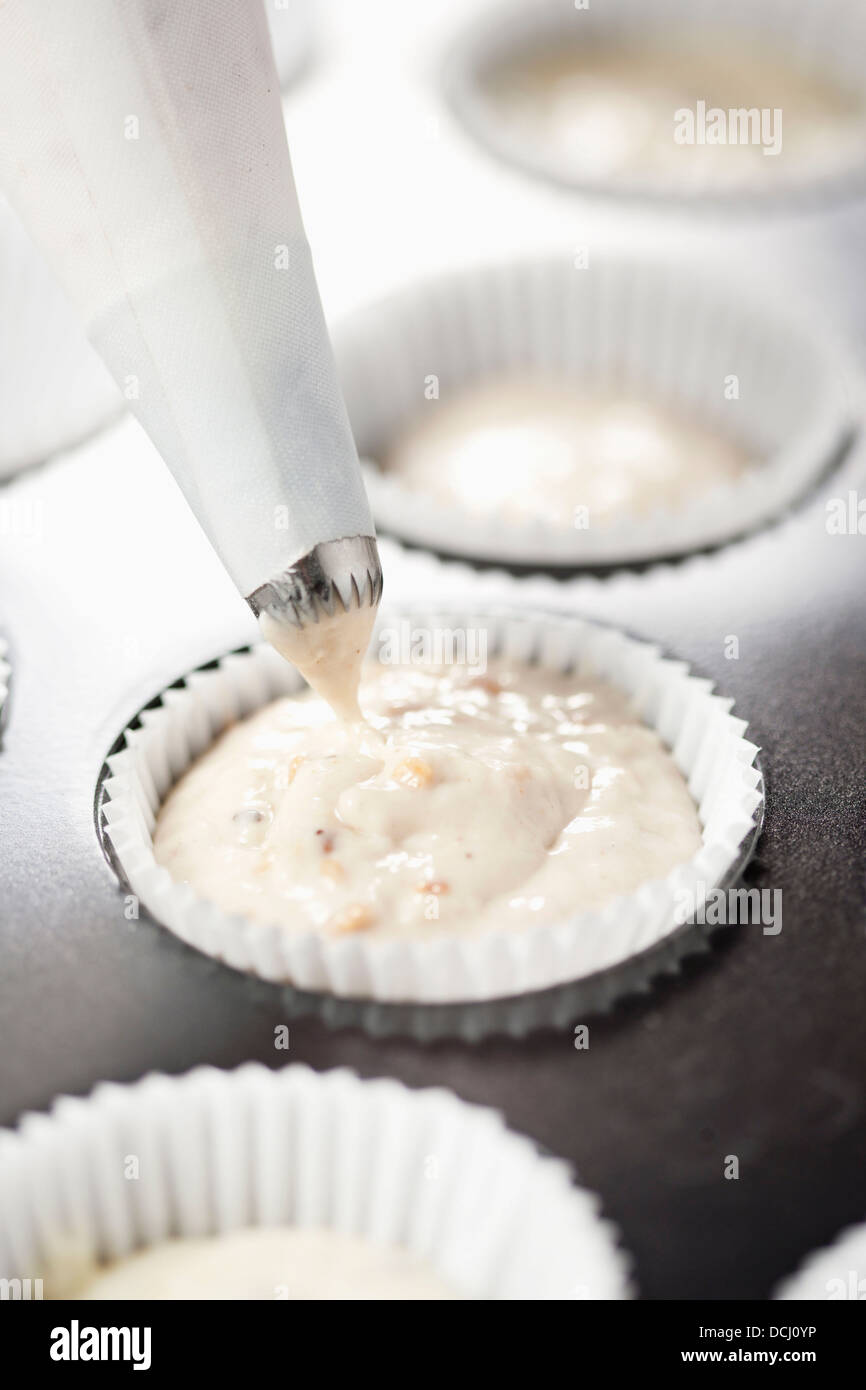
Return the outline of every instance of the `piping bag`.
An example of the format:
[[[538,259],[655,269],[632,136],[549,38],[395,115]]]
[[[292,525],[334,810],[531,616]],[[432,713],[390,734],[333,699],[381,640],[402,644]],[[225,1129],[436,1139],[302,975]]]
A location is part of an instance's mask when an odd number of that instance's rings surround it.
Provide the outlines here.
[[[6,0],[0,6],[0,174],[9,197],[86,323],[87,332],[170,469],[212,545],[269,639],[345,717],[357,717],[357,679],[383,586],[374,529],[329,342],[292,176],[274,63],[262,0],[86,0]]]

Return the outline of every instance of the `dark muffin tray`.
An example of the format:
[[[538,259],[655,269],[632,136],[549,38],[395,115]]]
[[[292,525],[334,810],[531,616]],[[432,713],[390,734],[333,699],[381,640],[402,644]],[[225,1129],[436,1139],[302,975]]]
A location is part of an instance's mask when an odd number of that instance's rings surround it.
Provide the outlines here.
[[[12,673],[0,758],[0,1118],[6,1125],[62,1093],[83,1094],[102,1079],[131,1080],[155,1069],[176,1074],[204,1061],[226,1068],[254,1058],[276,1067],[292,1061],[397,1077],[411,1086],[441,1086],[502,1111],[511,1125],[573,1163],[582,1181],[598,1192],[634,1258],[637,1286],[645,1298],[762,1298],[813,1249],[866,1215],[866,921],[862,900],[866,859],[866,536],[827,533],[825,499],[866,493],[866,447],[858,438],[820,489],[791,516],[746,540],[684,562],[572,584],[473,573],[383,544],[387,599],[497,593],[506,602],[542,601],[620,624],[690,661],[731,698],[760,748],[766,791],[766,821],[744,883],[782,892],[783,927],[777,936],[748,925],[717,930],[707,949],[604,1010],[585,1001],[527,1037],[493,1036],[476,1043],[386,1035],[300,1007],[290,992],[240,975],[192,951],[146,916],[127,921],[122,889],[100,846],[96,797],[101,767],[119,733],[148,701],[182,674],[255,636],[251,619],[135,426],[126,421],[75,453],[18,479],[0,492],[5,521],[0,560],[0,629],[9,641]],[[290,1024],[290,1052],[274,1050],[275,1027]],[[589,1050],[573,1046],[577,1023],[590,1024]],[[739,1157],[739,1179],[723,1176],[728,1155]],[[739,658],[726,659],[726,638],[739,638]]]

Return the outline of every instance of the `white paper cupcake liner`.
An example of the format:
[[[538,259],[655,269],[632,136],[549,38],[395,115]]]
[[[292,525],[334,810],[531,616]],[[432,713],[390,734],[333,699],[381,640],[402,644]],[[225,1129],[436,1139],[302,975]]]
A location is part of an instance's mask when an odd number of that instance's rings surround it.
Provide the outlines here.
[[[681,260],[639,260],[626,256],[594,256],[582,271],[563,260],[528,261],[459,271],[404,290],[352,317],[334,336],[340,376],[378,527],[410,543],[477,560],[547,569],[646,562],[720,544],[782,514],[830,466],[850,434],[856,378],[822,325],[741,285],[729,292],[712,269],[684,266]],[[661,403],[741,443],[756,461],[740,478],[683,501],[683,506],[578,529],[531,520],[521,523],[494,509],[480,516],[444,503],[374,466],[404,429],[438,404],[424,400],[424,382],[432,372],[439,378],[439,401],[468,386],[525,372],[573,380],[581,394],[616,389]],[[725,382],[733,374],[739,379],[739,399],[725,399]]]
[[[578,44],[654,41],[670,49],[690,38],[712,45],[725,36],[786,58],[848,91],[861,92],[866,55],[866,15],[861,5],[843,0],[783,0],[652,0],[605,0],[580,10],[572,0],[509,0],[488,6],[455,39],[445,56],[443,74],[446,97],[458,120],[484,148],[507,163],[561,187],[607,197],[671,204],[698,214],[775,212],[861,195],[866,187],[866,123],[863,142],[829,170],[818,160],[759,183],[716,185],[710,180],[688,187],[650,172],[617,175],[578,173],[539,140],[513,133],[503,121],[485,89],[485,76],[500,63],[545,48],[554,50]]]
[[[797,1272],[782,1282],[772,1297],[778,1301],[866,1301],[866,1222],[843,1231],[831,1245],[808,1256],[802,1263]]]
[[[191,945],[237,969],[314,992],[355,999],[432,1004],[490,1000],[521,996],[598,975],[649,951],[678,931],[677,905],[725,882],[733,867],[741,867],[743,845],[752,843],[762,802],[755,746],[744,738],[745,723],[731,715],[731,702],[713,694],[711,684],[690,674],[685,664],[663,658],[656,647],[579,619],[504,612],[431,611],[417,608],[381,615],[380,627],[406,616],[430,629],[486,630],[488,652],[539,664],[551,670],[598,674],[628,694],[641,718],[660,733],[686,780],[699,811],[704,843],[697,854],[666,877],[597,910],[529,929],[441,935],[424,941],[354,936],[337,940],[307,929],[289,930],[228,915],[174,879],[153,857],[152,836],[159,807],[172,785],[228,724],[302,684],[296,672],[266,647],[230,656],[169,689],[126,732],[118,751],[108,758],[101,813],[108,848],[125,881],[154,918]]]
[[[613,1227],[599,1217],[597,1197],[573,1185],[567,1164],[540,1156],[532,1142],[507,1130],[498,1113],[462,1102],[444,1090],[411,1091],[393,1080],[362,1081],[344,1069],[320,1075],[300,1065],[275,1072],[252,1063],[230,1073],[203,1067],[176,1079],[154,1074],[134,1086],[100,1085],[88,1099],[61,1098],[48,1116],[28,1114],[16,1132],[0,1134],[0,1277],[43,1280],[45,1296],[51,1296],[52,1276],[68,1285],[96,1262],[113,1261],[172,1237],[204,1237],[247,1227],[323,1228],[406,1249],[426,1262],[461,1296],[479,1299],[623,1299],[629,1297],[628,1264]],[[138,1159],[138,1177],[129,1179],[130,1157]]]
[[[0,198],[0,344],[0,479],[78,443],[119,414],[124,405],[119,390],[87,341],[70,305],[9,206]]]

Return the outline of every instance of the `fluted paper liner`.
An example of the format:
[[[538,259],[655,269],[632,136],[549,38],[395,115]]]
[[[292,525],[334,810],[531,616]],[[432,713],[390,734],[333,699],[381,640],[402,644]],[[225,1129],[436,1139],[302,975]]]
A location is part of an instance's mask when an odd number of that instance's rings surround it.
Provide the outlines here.
[[[96,1261],[113,1261],[173,1236],[203,1237],[250,1226],[326,1228],[409,1250],[428,1264],[463,1297],[486,1299],[620,1299],[628,1297],[627,1261],[612,1227],[599,1218],[597,1197],[573,1185],[567,1164],[540,1156],[531,1141],[508,1131],[498,1113],[462,1102],[444,1090],[411,1091],[393,1080],[363,1081],[344,1069],[320,1075],[300,1065],[274,1072],[251,1063],[231,1073],[203,1067],[176,1079],[154,1074],[134,1086],[100,1085],[88,1099],[61,1098],[48,1115],[27,1115],[16,1132],[0,1134],[0,1277],[42,1279],[50,1297],[53,1271],[68,1285]],[[128,1157],[138,1158],[138,1178],[127,1179]]]
[[[778,1301],[862,1301],[866,1296],[866,1221],[843,1231],[831,1245],[809,1255],[801,1264],[798,1270],[779,1285],[772,1297]]]
[[[866,26],[861,8],[844,0],[826,0],[818,7],[810,0],[787,0],[781,5],[764,0],[676,0],[612,0],[579,8],[570,0],[501,0],[493,1],[456,36],[444,57],[443,80],[447,98],[458,120],[486,150],[508,163],[560,186],[585,193],[674,205],[698,214],[757,213],[826,204],[829,199],[860,196],[866,184],[866,123],[862,145],[828,171],[817,157],[759,184],[753,181],[716,185],[708,178],[690,186],[655,173],[593,174],[572,169],[529,133],[523,138],[508,129],[484,88],[485,76],[501,62],[510,62],[528,53],[596,44],[637,46],[649,42],[673,51],[687,38],[713,46],[726,37],[774,54],[850,93],[861,93],[863,68],[866,61]],[[673,115],[671,110],[671,142],[673,147]]]
[[[710,682],[690,675],[686,664],[662,658],[656,647],[583,620],[493,611],[483,613],[415,610],[382,615],[380,626],[409,615],[416,626],[486,629],[489,651],[562,671],[597,674],[627,693],[643,721],[657,729],[687,781],[701,820],[704,841],[698,853],[667,876],[605,906],[552,924],[460,935],[455,932],[420,941],[367,938],[362,932],[338,940],[304,927],[294,930],[229,915],[172,877],[153,857],[152,836],[158,810],[170,787],[230,722],[303,685],[297,673],[268,648],[227,656],[213,668],[192,673],[181,686],[166,689],[159,704],[142,712],[140,726],[126,730],[124,748],[110,757],[102,811],[107,841],[129,886],[152,915],[189,944],[237,969],[307,990],[360,999],[438,1003],[500,999],[575,981],[614,967],[662,941],[678,927],[677,905],[725,881],[753,830],[761,799],[756,747],[744,738],[745,722],[731,715],[731,701],[713,694]]]
[[[579,270],[567,259],[535,259],[459,270],[406,288],[352,316],[334,332],[338,367],[376,524],[395,536],[449,555],[545,568],[651,561],[722,543],[780,515],[824,473],[849,434],[854,377],[824,324],[744,282],[728,289],[715,272],[674,259],[591,254],[588,266]],[[532,518],[522,522],[494,509],[479,515],[447,504],[375,466],[400,433],[467,387],[523,374],[573,381],[579,394],[613,390],[657,402],[741,444],[754,462],[740,477],[683,500],[682,505],[575,529],[564,516],[561,529]],[[424,400],[425,382],[432,372],[439,379],[439,401]],[[726,398],[727,381],[736,376],[738,397]]]

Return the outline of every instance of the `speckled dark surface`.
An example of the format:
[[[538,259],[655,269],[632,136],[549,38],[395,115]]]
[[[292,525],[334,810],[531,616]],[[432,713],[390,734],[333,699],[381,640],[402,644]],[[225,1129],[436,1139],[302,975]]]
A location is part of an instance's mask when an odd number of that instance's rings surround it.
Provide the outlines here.
[[[550,600],[610,619],[658,640],[718,680],[762,748],[768,800],[765,830],[747,882],[783,890],[783,931],[774,937],[748,926],[717,933],[711,952],[590,1024],[590,1050],[575,1051],[570,1028],[516,1040],[426,1044],[331,1030],[315,1019],[292,1021],[289,1060],[400,1078],[412,1086],[441,1085],[503,1111],[511,1124],[575,1163],[581,1177],[600,1194],[635,1258],[639,1288],[647,1298],[762,1298],[805,1254],[866,1213],[866,938],[863,897],[866,838],[866,536],[828,536],[823,499],[865,486],[866,452],[856,448],[822,490],[791,519],[747,541],[679,566],[572,590],[552,588]],[[20,517],[0,556],[0,608],[15,670],[0,765],[0,1119],[6,1123],[64,1093],[85,1093],[98,1079],[133,1079],[154,1068],[174,1073],[206,1061],[226,1068],[252,1058],[277,1066],[288,1059],[273,1046],[274,1026],[285,1020],[280,993],[195,954],[147,919],[126,923],[118,886],[96,843],[92,802],[100,765],[115,736],[139,706],[185,670],[251,637],[249,620],[214,560],[202,552],[195,574],[209,602],[205,619],[177,602],[181,577],[171,569],[191,523],[153,460],[123,425],[92,449],[34,472],[3,492]],[[386,586],[396,598],[408,559],[386,547]],[[426,571],[418,590],[466,592],[462,575],[433,580]],[[724,1180],[724,1160],[738,1155],[740,1180]],[[725,637],[739,638],[739,659],[724,658]],[[40,518],[26,535],[25,510]]]

